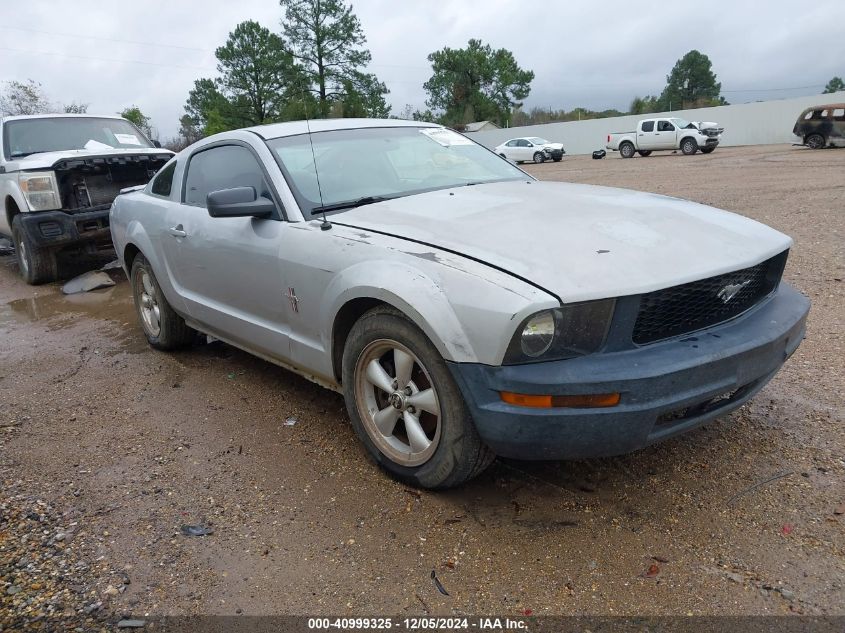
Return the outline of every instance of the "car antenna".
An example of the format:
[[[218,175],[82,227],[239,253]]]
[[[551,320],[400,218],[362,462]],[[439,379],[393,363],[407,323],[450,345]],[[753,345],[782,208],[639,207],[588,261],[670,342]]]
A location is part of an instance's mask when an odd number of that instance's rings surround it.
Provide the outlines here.
[[[307,109],[307,104],[305,107],[305,118],[312,155],[312,159],[314,164],[316,178],[320,200],[320,205],[322,212],[323,221],[320,227],[322,231],[326,231],[332,229],[332,224],[327,220],[325,212],[318,169],[317,167],[315,150],[314,149]]]

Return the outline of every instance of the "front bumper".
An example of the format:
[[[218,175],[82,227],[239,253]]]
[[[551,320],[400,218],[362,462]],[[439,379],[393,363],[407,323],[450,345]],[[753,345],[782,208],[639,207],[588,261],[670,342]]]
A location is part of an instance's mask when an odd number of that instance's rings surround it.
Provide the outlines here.
[[[19,220],[24,230],[32,243],[42,248],[63,248],[78,245],[108,245],[111,241],[109,225],[109,208],[91,211],[69,213],[62,211],[43,211],[22,213]]]
[[[462,391],[480,436],[498,455],[522,459],[573,459],[623,454],[695,428],[705,422],[737,408],[762,389],[803,340],[810,301],[783,282],[773,296],[744,315],[730,321],[690,335],[620,352],[600,353],[570,360],[497,367],[478,364],[449,363],[450,370]],[[500,400],[500,391],[542,395],[563,395],[621,393],[621,403],[614,407],[586,409],[570,408],[534,409],[506,404]]]

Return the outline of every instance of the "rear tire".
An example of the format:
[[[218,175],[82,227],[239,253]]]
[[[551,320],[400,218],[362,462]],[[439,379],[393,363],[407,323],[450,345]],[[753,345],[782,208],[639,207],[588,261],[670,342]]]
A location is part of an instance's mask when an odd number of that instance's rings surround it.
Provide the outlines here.
[[[130,276],[130,280],[135,307],[143,331],[150,345],[158,350],[172,350],[184,347],[193,342],[196,332],[185,323],[184,319],[173,310],[162,292],[149,263],[143,255],[138,254],[133,261]]]
[[[535,164],[539,164],[544,162],[545,160],[545,154],[542,152],[535,152],[533,156],[533,160]]]
[[[651,155],[652,154],[652,150],[640,150],[639,149],[638,154],[643,157],[647,157]]]
[[[19,214],[12,220],[12,236],[21,277],[30,285],[37,285],[55,281],[58,275],[56,253],[50,249],[40,248],[31,242],[23,228]]]
[[[817,133],[808,135],[805,140],[805,145],[813,149],[821,149],[825,147],[827,143],[823,135]]]
[[[633,144],[627,141],[620,144],[619,149],[620,154],[622,158],[632,158],[636,152]]]
[[[372,459],[393,477],[409,485],[431,489],[443,489],[458,486],[478,475],[489,466],[495,456],[479,437],[461,393],[440,354],[423,332],[398,311],[386,306],[367,311],[354,325],[347,338],[342,359],[342,382],[347,409],[354,429]]]
[[[695,139],[689,137],[682,140],[681,145],[681,150],[684,155],[693,155],[699,150],[698,145]]]

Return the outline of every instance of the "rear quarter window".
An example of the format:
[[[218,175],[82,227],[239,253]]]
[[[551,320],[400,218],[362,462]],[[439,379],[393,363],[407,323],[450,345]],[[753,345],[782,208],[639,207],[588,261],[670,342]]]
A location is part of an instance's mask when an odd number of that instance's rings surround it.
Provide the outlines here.
[[[153,194],[165,197],[169,197],[172,190],[173,179],[176,166],[176,161],[173,161],[167,165],[155,176],[151,187],[151,191]]]

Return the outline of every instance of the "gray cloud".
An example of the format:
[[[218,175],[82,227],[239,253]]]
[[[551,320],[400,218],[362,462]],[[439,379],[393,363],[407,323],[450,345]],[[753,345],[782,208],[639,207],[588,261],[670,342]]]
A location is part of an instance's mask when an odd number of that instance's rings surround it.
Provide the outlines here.
[[[835,30],[845,23],[845,2],[830,0],[809,3],[773,0],[765,4],[744,0],[730,2],[650,1],[635,3],[619,0],[587,3],[486,0],[441,1],[421,0],[360,0],[354,4],[366,32],[373,57],[372,71],[388,84],[395,113],[407,104],[424,108],[423,82],[430,76],[427,54],[444,46],[462,47],[471,36],[513,51],[519,63],[537,74],[526,107],[625,109],[634,95],[658,94],[674,61],[694,47],[710,56],[727,100],[734,103],[817,93],[831,76],[845,74],[845,39]],[[56,102],[88,102],[91,112],[114,113],[134,103],[150,116],[163,137],[174,136],[187,94],[196,78],[215,75],[214,49],[223,43],[235,23],[252,18],[277,31],[283,12],[274,0],[207,1],[201,0],[153,0],[132,4],[85,0],[68,3],[32,0],[17,5],[0,23],[0,81],[31,78],[40,82]]]

